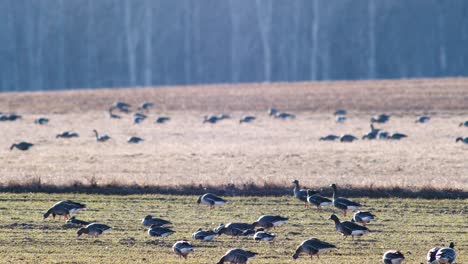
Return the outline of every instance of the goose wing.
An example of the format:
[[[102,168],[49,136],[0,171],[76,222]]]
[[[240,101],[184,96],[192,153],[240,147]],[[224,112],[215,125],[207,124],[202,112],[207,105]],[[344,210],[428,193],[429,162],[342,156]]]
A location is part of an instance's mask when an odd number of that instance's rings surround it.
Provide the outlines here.
[[[445,260],[450,261],[447,263],[451,263],[455,260],[456,256],[456,253],[454,249],[450,248],[443,248],[437,251],[435,259],[438,260]]]
[[[206,194],[205,194],[203,198],[204,199],[208,201],[210,201],[214,203],[218,202],[219,203],[223,203],[227,202],[223,199],[222,198],[210,193]]]
[[[349,221],[344,221],[346,222],[341,222],[341,224],[343,227],[344,228],[352,232],[352,231],[356,231],[358,230],[362,231],[366,231],[370,230],[368,228],[357,224]]]
[[[339,208],[343,207],[347,208],[352,206],[353,207],[361,207],[361,204],[358,203],[342,197],[341,197],[334,199],[334,204]]]
[[[109,226],[104,224],[96,223],[92,223],[86,226],[86,228],[93,230],[93,229],[95,230],[99,230],[104,231],[110,229],[111,229],[113,228]]]
[[[330,243],[323,241],[320,240],[316,238],[312,238],[306,241],[305,240],[305,245],[306,245],[315,249],[318,251],[318,250],[325,249],[336,248],[336,246]]]

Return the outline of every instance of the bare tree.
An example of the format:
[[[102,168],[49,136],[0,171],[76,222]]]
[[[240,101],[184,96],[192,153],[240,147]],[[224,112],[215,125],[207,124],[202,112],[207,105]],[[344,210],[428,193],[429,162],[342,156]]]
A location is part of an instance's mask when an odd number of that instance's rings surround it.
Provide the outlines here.
[[[273,1],[269,0],[255,0],[256,6],[257,16],[259,23],[259,27],[261,36],[261,40],[263,49],[264,62],[263,67],[264,65],[264,80],[267,82],[271,82],[272,65],[271,58],[271,50],[270,37],[271,33],[272,13],[272,5]]]

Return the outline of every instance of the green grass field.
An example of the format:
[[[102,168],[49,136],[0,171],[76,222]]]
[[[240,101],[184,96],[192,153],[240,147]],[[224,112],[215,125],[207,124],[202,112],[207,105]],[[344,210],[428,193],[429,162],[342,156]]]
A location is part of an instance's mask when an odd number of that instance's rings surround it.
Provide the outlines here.
[[[239,247],[258,252],[258,257],[254,258],[250,263],[293,263],[291,256],[298,245],[304,240],[310,237],[316,237],[336,245],[339,249],[321,255],[320,259],[311,261],[309,257],[303,256],[294,263],[334,263],[338,264],[351,263],[380,263],[383,252],[390,249],[398,249],[405,252],[407,263],[425,263],[426,251],[436,245],[447,245],[451,240],[455,242],[458,257],[456,263],[468,263],[468,202],[464,200],[381,199],[353,199],[365,205],[364,209],[377,214],[378,220],[370,224],[371,234],[352,241],[350,237],[345,240],[335,231],[333,222],[327,219],[332,212],[331,207],[320,213],[313,209],[304,209],[304,205],[291,197],[226,197],[229,204],[211,211],[204,206],[197,206],[195,196],[179,196],[147,195],[121,196],[70,194],[21,194],[1,193],[0,198],[0,263],[7,263],[216,263],[227,250],[234,247]],[[199,227],[206,228],[215,228],[220,224],[234,221],[252,223],[258,216],[269,213],[290,217],[289,222],[273,231],[277,235],[276,242],[255,242],[251,237],[238,239],[222,235],[211,242],[192,241],[191,234]],[[102,222],[115,228],[98,238],[76,237],[77,228],[67,226],[61,221],[49,219],[42,221],[42,215],[53,203],[65,199],[69,199],[87,204],[89,209],[75,214],[78,219]],[[165,239],[157,239],[149,237],[140,220],[147,214],[167,219],[173,222],[176,233]],[[185,261],[176,257],[171,248],[174,242],[181,239],[191,240],[196,247],[195,252]]]

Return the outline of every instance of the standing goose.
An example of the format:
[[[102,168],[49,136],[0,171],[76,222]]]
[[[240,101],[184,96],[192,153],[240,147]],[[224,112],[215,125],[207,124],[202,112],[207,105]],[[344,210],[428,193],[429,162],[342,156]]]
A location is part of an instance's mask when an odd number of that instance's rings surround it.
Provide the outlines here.
[[[461,122],[459,125],[459,127],[466,126],[464,127],[468,127],[468,119],[467,121]]]
[[[227,225],[221,224],[220,225],[220,226],[215,229],[215,233],[219,234],[217,235],[219,236],[223,234],[233,236],[238,236],[245,235],[245,231],[249,230],[253,230],[254,228],[252,224],[244,223],[228,223]]]
[[[456,143],[457,142],[461,141],[463,143],[468,144],[468,137],[462,138],[464,137],[459,137],[456,139]]]
[[[153,225],[148,229],[148,233],[150,236],[159,237],[166,237],[176,232],[172,230],[171,229],[162,227],[157,225]]]
[[[383,264],[401,264],[404,260],[405,258],[403,254],[400,251],[390,250],[386,252],[385,252],[382,259],[383,260]]]
[[[120,119],[122,117],[118,115],[113,113],[113,111],[115,108],[110,107],[108,111],[110,118],[116,119]]]
[[[385,114],[381,114],[379,115],[374,116],[369,120],[373,123],[386,123],[388,120],[389,122],[390,116]]]
[[[62,134],[58,134],[57,133],[56,138],[68,138],[79,137],[79,134],[74,132],[66,131],[64,132],[60,133]]]
[[[135,143],[133,144],[139,143],[145,140],[141,139],[143,138],[132,136],[134,137],[130,137],[127,141],[129,143]]]
[[[318,140],[323,141],[334,141],[340,138],[339,136],[330,134],[331,135],[324,136],[326,137],[322,137]]]
[[[267,111],[267,112],[269,116],[274,116],[280,111],[276,108],[272,107],[273,108],[269,108]]]
[[[68,224],[73,224],[83,226],[89,225],[90,223],[91,222],[83,221],[75,218],[77,217],[74,216],[70,218],[65,222]]]
[[[257,118],[254,116],[244,116],[239,120],[239,124],[245,123],[249,123],[255,120]]]
[[[54,220],[56,215],[60,216],[64,216],[67,220],[69,217],[70,213],[76,212],[77,211],[86,209],[86,205],[68,200],[63,200],[65,201],[60,201],[55,204],[50,208],[48,210],[43,216],[43,220],[49,217],[49,215],[53,215]]]
[[[309,206],[307,202],[307,190],[305,189],[300,189],[299,182],[297,179],[292,182],[294,185],[293,194],[294,192],[294,197],[295,197],[301,201],[303,201],[305,204],[305,208],[308,208]]]
[[[99,135],[97,131],[98,130],[93,130],[93,131],[95,134],[96,140],[99,142],[104,142],[110,139],[110,136],[106,135],[100,136]]]
[[[200,228],[199,228],[192,234],[192,238],[196,240],[211,241],[214,237],[217,234],[213,231],[205,231]]]
[[[154,103],[146,102],[142,104],[138,107],[138,110],[148,110],[154,107]]]
[[[375,220],[375,215],[372,214],[372,213],[365,211],[357,211],[353,216],[353,217],[352,221],[364,225],[364,226],[373,220]]]
[[[318,210],[321,210],[321,206],[327,206],[332,204],[333,203],[332,200],[329,199],[322,196],[315,191],[309,190],[307,192],[307,200],[309,204],[316,206]]]
[[[49,119],[47,118],[42,117],[37,119],[33,122],[36,124],[43,125],[43,124],[47,124],[49,121]]]
[[[113,228],[109,226],[104,224],[95,223],[91,223],[85,227],[79,229],[77,233],[77,237],[79,237],[83,234],[86,234],[90,236],[96,237],[100,235],[105,231],[112,229]]]
[[[370,139],[368,140],[374,139],[376,138],[378,133],[379,133],[380,129],[376,129],[373,125],[372,123],[370,126],[371,129],[372,130],[367,133],[363,135],[362,139]]]
[[[10,151],[14,149],[15,148],[20,149],[18,150],[26,151],[34,145],[34,144],[28,142],[24,142],[23,140],[23,142],[12,144],[10,148]]]
[[[274,240],[276,236],[275,234],[271,234],[266,232],[261,228],[255,232],[255,233],[253,237],[254,240],[259,241],[270,241]]]
[[[333,205],[337,208],[343,211],[345,217],[347,213],[347,210],[358,210],[361,206],[362,205],[358,203],[347,199],[342,197],[338,197],[337,193],[337,189],[336,184],[331,184],[330,186],[332,187],[333,191]]]
[[[146,215],[142,221],[142,225],[145,226],[150,227],[154,225],[164,227],[168,226],[172,224],[171,222],[160,218],[156,218],[151,215]]]
[[[216,206],[224,205],[227,202],[223,199],[222,198],[210,193],[207,193],[198,197],[197,202],[199,204],[203,204],[207,205],[212,209]]]
[[[270,228],[275,227],[287,222],[288,220],[288,218],[277,215],[262,215],[251,225],[254,227],[255,227],[259,226],[265,228]]]
[[[125,112],[126,113],[130,112],[131,105],[128,105],[130,104],[123,102],[118,102],[120,101],[116,102],[111,106],[111,109],[117,109],[121,111],[121,112]]]
[[[354,239],[354,236],[361,236],[370,233],[369,229],[367,227],[361,226],[353,222],[348,221],[340,222],[339,218],[336,215],[332,214],[329,219],[334,221],[336,230],[342,234],[346,239],[346,236],[352,236],[352,239]]]
[[[176,241],[172,248],[174,253],[180,257],[182,257],[185,259],[186,259],[188,254],[193,251],[194,247],[187,241]]]
[[[446,264],[450,264],[454,262],[456,258],[456,253],[454,249],[454,244],[452,241],[448,247],[441,248],[437,247],[433,248],[428,252],[427,257],[427,264],[442,264],[442,263]]]
[[[237,264],[246,264],[249,259],[255,257],[258,253],[237,248],[233,248],[235,249],[231,249],[223,256],[222,257],[217,264],[223,264],[227,262]]]
[[[340,142],[352,142],[356,140],[358,140],[358,138],[352,135],[348,134],[345,134],[340,137]]]
[[[315,254],[319,259],[319,254],[329,250],[335,249],[336,247],[335,245],[322,241],[316,238],[311,238],[311,239],[303,241],[296,250],[293,256],[292,257],[293,259],[297,259],[301,253],[305,254],[310,255],[311,259]]]

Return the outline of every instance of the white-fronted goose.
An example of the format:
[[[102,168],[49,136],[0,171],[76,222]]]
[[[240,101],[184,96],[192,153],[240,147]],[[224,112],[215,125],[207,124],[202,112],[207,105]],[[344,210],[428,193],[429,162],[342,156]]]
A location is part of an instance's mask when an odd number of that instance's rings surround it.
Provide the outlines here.
[[[254,240],[259,241],[271,241],[275,239],[276,235],[274,234],[269,233],[265,232],[262,228],[259,228],[255,233],[253,237]]]
[[[168,228],[162,227],[157,225],[153,225],[148,229],[148,233],[150,236],[159,237],[166,237],[176,232]]]
[[[126,141],[129,143],[135,143],[133,144],[139,143],[145,140],[141,139],[143,138],[133,136],[131,137]]]
[[[353,221],[358,223],[364,225],[364,226],[374,220],[375,220],[375,215],[372,214],[372,213],[365,211],[357,211],[353,216]]]
[[[104,142],[110,139],[110,136],[106,135],[100,136],[99,135],[97,131],[98,130],[93,130],[93,131],[95,134],[96,140],[99,142]]]
[[[148,215],[144,217],[142,221],[142,225],[149,227],[153,226],[154,225],[164,227],[168,226],[172,224],[171,222],[163,219],[154,217],[152,215]]]
[[[361,204],[358,203],[347,199],[342,197],[338,197],[336,184],[331,184],[330,186],[332,187],[333,191],[333,205],[337,208],[343,211],[345,217],[347,213],[347,210],[356,210],[360,209],[361,205]]]
[[[10,148],[10,151],[14,149],[15,148],[20,149],[18,150],[26,151],[34,145],[34,144],[28,142],[24,142],[23,140],[23,142],[12,144]]]
[[[433,248],[428,252],[427,257],[427,263],[430,264],[440,264],[444,263],[446,264],[450,264],[454,262],[456,258],[456,253],[454,248],[454,244],[452,241],[448,247],[441,248],[437,247]]]
[[[257,253],[237,248],[233,248],[235,249],[231,249],[224,255],[222,257],[217,264],[223,264],[227,262],[237,264],[246,264],[249,259],[254,257],[258,254]]]
[[[232,117],[228,114],[226,114],[222,113],[222,114],[217,115],[218,120],[230,119]]]
[[[199,204],[203,204],[207,205],[212,209],[216,206],[224,205],[226,202],[226,200],[222,199],[222,198],[210,193],[207,193],[198,197],[197,202]]]
[[[367,227],[359,225],[353,222],[349,221],[340,222],[339,218],[336,215],[332,214],[329,219],[334,221],[336,230],[342,234],[346,239],[346,236],[352,236],[352,239],[354,239],[354,236],[361,236],[370,233],[369,229]]]
[[[280,112],[278,111],[279,110],[273,107],[271,109],[270,107],[267,111],[267,112],[269,116],[273,116],[277,114],[276,113]]]
[[[246,235],[243,233],[247,230],[253,230],[254,228],[252,224],[244,223],[229,223],[226,225],[222,224],[213,231],[219,236],[223,234],[233,236],[237,236]]]
[[[388,120],[389,122],[390,116],[385,114],[381,114],[379,115],[374,116],[369,120],[373,123],[386,123]]]
[[[415,121],[415,123],[428,123],[426,122],[430,121],[431,117],[429,116],[418,116]]]
[[[461,128],[463,126],[468,127],[468,120],[463,122],[462,121],[459,125]]]
[[[380,130],[377,134],[377,139],[389,139],[391,137],[389,132],[381,130],[381,132]]]
[[[400,139],[408,137],[406,134],[398,133],[393,133],[390,138],[391,139],[396,140],[400,140]]]
[[[113,110],[116,108],[111,107],[108,111],[110,118],[116,119],[120,119],[122,117],[118,115],[113,113]]]
[[[352,135],[348,134],[345,134],[340,137],[340,142],[352,142],[356,140],[358,140],[358,138]]]
[[[383,264],[401,264],[404,260],[405,258],[403,254],[400,251],[390,250],[386,252],[385,252],[382,259],[383,260]]]
[[[50,208],[48,210],[43,216],[43,220],[44,219],[48,218],[49,215],[53,215],[54,220],[56,215],[60,216],[64,216],[67,220],[69,218],[70,214],[77,211],[86,209],[86,205],[68,200],[63,200],[65,201],[60,201],[55,204]]]
[[[33,122],[36,124],[43,125],[43,124],[47,124],[49,121],[49,119],[47,118],[42,117],[37,119]]]
[[[155,122],[156,123],[162,124],[167,122],[171,120],[170,119],[169,117],[158,117]]]
[[[305,203],[305,207],[308,208],[309,206],[307,202],[307,190],[305,189],[300,189],[299,182],[297,179],[292,182],[294,185],[293,193],[296,198]]]
[[[254,116],[244,116],[239,120],[239,124],[245,123],[249,123],[255,120],[257,118]]]
[[[194,247],[187,241],[176,241],[172,248],[174,253],[180,257],[182,257],[185,259],[186,259],[188,254],[193,251]]]
[[[332,244],[322,241],[316,238],[312,238],[302,242],[296,250],[293,256],[292,257],[293,259],[297,259],[300,255],[301,253],[305,254],[310,255],[311,259],[315,254],[319,259],[319,254],[321,254],[329,250],[336,249],[336,246]]]
[[[336,115],[335,120],[337,123],[342,123],[346,121],[347,117],[345,116],[337,116]]]
[[[220,121],[217,116],[211,115],[209,116],[204,116],[203,124],[204,123],[209,123],[214,124],[218,122],[219,121]]]
[[[332,204],[333,203],[332,200],[329,199],[322,196],[315,191],[309,190],[307,192],[307,200],[309,204],[316,206],[318,210],[321,210],[321,206],[327,206]]]
[[[146,102],[142,104],[138,107],[138,110],[148,110],[154,107],[154,103]]]
[[[79,137],[79,134],[75,132],[66,131],[64,132],[60,133],[62,134],[58,134],[57,133],[56,138],[68,138]]]
[[[210,230],[205,231],[200,228],[199,228],[192,234],[192,238],[197,240],[210,241],[216,236],[216,233],[213,231],[208,231]]]
[[[334,114],[336,116],[343,116],[347,115],[347,110],[343,109],[339,109],[335,111]]]
[[[468,144],[468,137],[462,138],[464,137],[459,137],[456,139],[456,143],[457,142],[461,141],[463,143]]]
[[[255,227],[259,226],[267,229],[278,226],[288,221],[288,218],[277,215],[262,215],[251,225],[254,227]]]
[[[145,120],[147,117],[147,116],[141,113],[135,113],[133,117],[134,124],[138,124]]]
[[[0,121],[14,121],[18,119],[21,119],[22,117],[21,115],[13,114],[15,113],[9,114],[4,114],[0,113]]]
[[[120,102],[118,101],[114,103],[111,107],[111,109],[117,109],[121,111],[126,113],[130,112],[131,105],[124,102]]]
[[[275,118],[284,119],[294,119],[297,117],[293,114],[292,114],[284,112],[277,112],[274,116]]]
[[[112,229],[113,228],[109,226],[104,224],[95,223],[91,223],[85,227],[79,229],[77,233],[77,237],[79,237],[83,234],[86,234],[90,236],[96,237],[100,235],[105,231]]]
[[[324,136],[326,137],[322,137],[318,140],[323,141],[334,141],[340,138],[339,136],[330,134],[331,135]]]
[[[362,139],[367,139],[371,140],[376,138],[378,133],[379,133],[380,129],[376,129],[373,125],[372,123],[370,126],[371,129],[372,130],[367,133],[363,135]]]
[[[91,223],[89,222],[77,219],[76,218],[75,216],[74,216],[70,218],[65,222],[68,224],[73,224],[83,226],[89,225]]]

